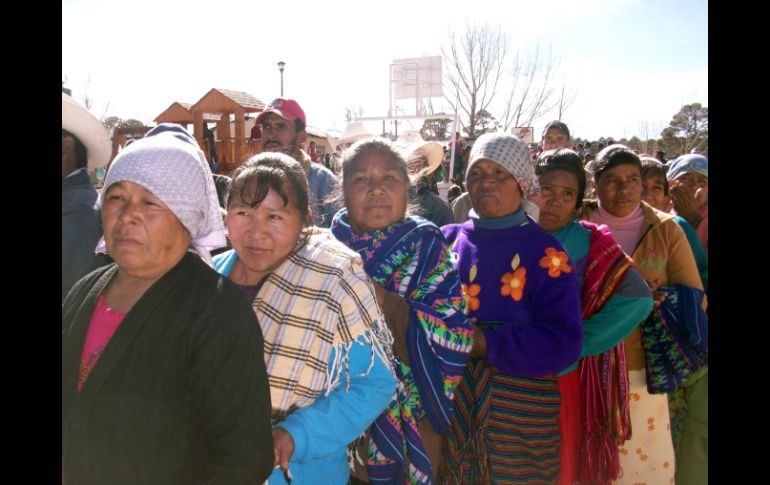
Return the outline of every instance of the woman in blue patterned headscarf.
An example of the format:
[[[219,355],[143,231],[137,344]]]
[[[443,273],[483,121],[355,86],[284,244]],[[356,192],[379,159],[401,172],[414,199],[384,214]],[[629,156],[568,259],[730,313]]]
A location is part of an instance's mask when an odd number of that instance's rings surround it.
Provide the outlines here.
[[[368,464],[368,479],[374,483],[431,483],[439,458],[440,436],[447,432],[453,405],[454,389],[459,380],[471,347],[471,330],[464,313],[460,281],[444,237],[434,224],[420,217],[407,215],[407,194],[409,180],[406,163],[386,139],[361,140],[347,152],[343,161],[343,187],[346,207],[336,214],[331,229],[336,237],[362,256],[367,273],[375,283],[378,300],[383,307],[387,323],[393,335],[398,383],[397,392],[383,414],[372,424]]]

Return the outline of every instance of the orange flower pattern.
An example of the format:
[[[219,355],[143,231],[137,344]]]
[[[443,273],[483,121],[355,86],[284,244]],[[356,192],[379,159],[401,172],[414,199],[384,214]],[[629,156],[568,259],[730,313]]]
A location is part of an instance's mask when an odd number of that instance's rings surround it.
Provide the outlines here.
[[[569,259],[567,254],[562,251],[558,251],[553,247],[548,247],[545,251],[546,255],[541,258],[539,262],[540,267],[548,269],[548,273],[550,277],[555,278],[559,277],[562,272],[567,273],[571,272],[572,268],[568,263]]]
[[[466,303],[466,314],[470,311],[477,311],[480,306],[480,301],[478,297],[481,290],[481,286],[477,283],[473,283],[468,285],[461,283],[462,292]]]
[[[648,457],[648,455],[644,454],[641,448],[640,448],[636,450],[636,454],[640,456],[639,457],[640,461],[644,462],[647,461]]]
[[[526,268],[522,267],[518,267],[513,273],[505,273],[500,280],[503,284],[500,289],[501,296],[510,296],[513,300],[517,302],[521,300],[526,282]]]
[[[626,441],[619,449],[619,461],[623,471],[623,479],[616,482],[630,485],[635,483],[664,484],[674,479],[676,466],[675,457],[670,431],[665,430],[669,420],[667,395],[651,395],[646,392],[645,370],[629,370],[629,391],[630,399],[629,408],[633,433],[630,440]]]

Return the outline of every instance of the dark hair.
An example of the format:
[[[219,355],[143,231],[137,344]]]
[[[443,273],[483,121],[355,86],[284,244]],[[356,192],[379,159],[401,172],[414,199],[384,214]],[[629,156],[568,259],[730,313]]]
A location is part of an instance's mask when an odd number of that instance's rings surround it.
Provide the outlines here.
[[[554,120],[546,125],[543,131],[541,139],[545,137],[550,129],[555,128],[566,136],[568,141],[570,138],[570,132],[566,124],[558,120]]]
[[[594,179],[598,182],[602,174],[608,170],[622,164],[630,164],[636,166],[641,173],[641,162],[638,155],[625,145],[619,144],[612,144],[601,150],[596,157],[592,168]]]
[[[458,197],[463,193],[462,189],[457,185],[453,185],[448,191],[447,195],[449,204],[450,204]]]
[[[271,189],[278,194],[287,206],[291,200],[300,213],[302,220],[309,221],[309,195],[307,179],[302,167],[297,161],[285,154],[276,152],[265,152],[251,158],[235,170],[231,175],[232,179],[225,196],[228,208],[236,196],[243,202],[253,208],[261,204]]]
[[[293,121],[295,128],[296,131],[299,132],[304,131],[306,127],[306,124],[300,119],[297,118],[293,120]]]
[[[659,174],[663,180],[664,195],[669,196],[669,186],[667,178],[667,167],[663,165],[660,161],[652,157],[645,156],[640,158],[641,164],[641,175],[642,181]]]
[[[74,141],[74,154],[75,168],[77,169],[82,168],[87,166],[87,150],[85,146],[79,139],[79,138],[70,132],[62,128],[62,137],[72,137]]]
[[[585,169],[583,168],[582,159],[575,151],[566,148],[544,151],[538,158],[535,168],[535,174],[539,177],[549,172],[557,170],[562,170],[573,174],[577,177],[578,185],[578,191],[575,209],[580,209],[582,206],[587,182]]]

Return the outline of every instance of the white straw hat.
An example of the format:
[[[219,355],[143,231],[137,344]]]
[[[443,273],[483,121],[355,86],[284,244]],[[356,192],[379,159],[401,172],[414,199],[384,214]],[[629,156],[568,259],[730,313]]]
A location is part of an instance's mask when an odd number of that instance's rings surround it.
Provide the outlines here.
[[[88,169],[91,170],[105,166],[111,158],[112,147],[107,130],[101,122],[82,105],[66,94],[62,92],[62,129],[66,130],[79,139],[87,149]]]
[[[443,149],[438,143],[425,141],[418,131],[407,131],[402,134],[393,145],[393,149],[399,152],[406,161],[409,173],[412,178],[416,180],[423,176],[429,175],[441,165],[444,156]]]
[[[334,138],[327,133],[327,138],[333,150],[336,150],[337,146],[341,144],[352,144],[357,141],[362,139],[375,137],[375,135],[368,131],[361,122],[351,122],[346,127],[340,138]]]

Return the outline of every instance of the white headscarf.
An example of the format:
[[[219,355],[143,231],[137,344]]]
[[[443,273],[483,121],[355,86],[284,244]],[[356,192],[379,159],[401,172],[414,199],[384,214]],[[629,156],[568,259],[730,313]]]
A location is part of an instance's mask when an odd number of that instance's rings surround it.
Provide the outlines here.
[[[538,179],[535,173],[535,163],[530,156],[528,144],[516,136],[500,132],[502,133],[485,133],[475,141],[470,153],[470,159],[466,171],[466,181],[473,165],[479,160],[486,159],[494,161],[502,166],[514,176],[522,190],[524,197],[523,203],[526,211],[536,222],[539,218],[539,211],[540,189]]]
[[[191,247],[207,264],[212,265],[209,251],[227,246],[216,190],[211,171],[203,153],[192,136],[179,125],[161,124],[146,133],[146,137],[132,143],[117,155],[108,172],[99,199],[99,205],[103,204],[104,196],[111,185],[121,181],[128,181],[140,185],[157,197],[172,211],[191,235]],[[96,247],[96,252],[107,252],[103,236]]]

